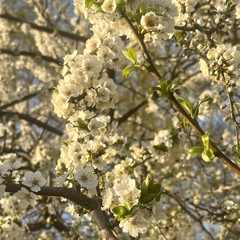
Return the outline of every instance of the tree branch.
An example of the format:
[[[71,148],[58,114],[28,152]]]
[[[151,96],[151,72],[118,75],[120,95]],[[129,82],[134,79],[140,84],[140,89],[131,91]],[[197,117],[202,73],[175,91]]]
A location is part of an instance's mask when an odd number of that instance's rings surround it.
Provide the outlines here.
[[[43,186],[39,192],[34,193],[38,195],[47,196],[56,196],[66,198],[75,203],[91,211],[95,210],[98,206],[96,202],[81,192],[76,190],[72,188],[56,187],[47,186]],[[3,183],[6,187],[5,191],[8,192],[15,193],[19,191],[23,186],[19,184],[11,183]]]
[[[161,79],[161,75],[160,74],[155,66],[155,65],[144,42],[144,35],[138,33],[138,32],[130,20],[127,15],[124,11],[121,11],[121,13],[122,17],[126,20],[129,26],[133,32],[137,39],[142,51],[145,58],[149,64],[149,66],[147,70],[157,79]]]
[[[43,91],[45,90],[46,92],[46,90],[49,91],[53,91],[53,88],[48,88],[50,89],[43,89],[39,91],[29,94],[25,96],[20,99],[18,99],[4,105],[0,106],[0,111],[2,111],[2,110],[15,105],[16,104],[26,101],[34,97],[35,97]]]
[[[174,96],[172,93],[168,98],[177,111],[185,118],[195,131],[201,136],[205,134],[205,133],[199,125],[197,121],[190,116],[181,105]],[[211,143],[212,147],[217,151],[213,153],[217,157],[232,170],[239,175],[240,175],[240,168],[229,159],[211,140]]]
[[[6,19],[6,20],[14,22],[23,23],[30,25],[33,29],[44,32],[51,33],[57,32],[60,36],[71,39],[72,40],[83,42],[86,42],[87,38],[74,34],[64,31],[54,28],[55,29],[44,26],[40,26],[34,23],[31,23],[25,20],[18,18],[7,13],[5,13],[0,15],[0,18]]]
[[[51,132],[57,135],[62,136],[63,134],[63,132],[53,127],[48,124],[34,118],[26,114],[18,113],[19,112],[4,111],[0,111],[0,117],[6,115],[10,115],[8,116],[15,115],[19,117],[19,118],[24,120],[30,123],[34,124]]]
[[[150,55],[144,42],[144,40],[143,35],[138,33],[137,29],[136,29],[127,15],[123,10],[121,13],[123,18],[126,20],[129,25],[129,26],[135,35],[146,59],[150,66],[149,65],[148,71],[155,77],[158,82],[161,82],[161,78],[162,78],[155,65]],[[171,102],[172,104],[179,113],[184,117],[197,133],[201,136],[205,134],[204,132],[199,125],[197,121],[190,116],[181,105],[174,96],[175,95],[171,94],[167,97]],[[224,153],[219,150],[215,144],[211,142],[212,145],[216,150],[215,156],[217,157],[232,170],[239,175],[240,175],[240,168],[229,159]]]
[[[125,121],[132,115],[138,111],[141,107],[148,103],[148,100],[146,99],[144,100],[138,104],[138,105],[131,109],[121,117],[117,119],[118,125],[120,125]]]
[[[15,51],[8,49],[4,49],[0,48],[0,53],[2,54],[6,54],[14,56],[22,56],[20,55],[33,58],[38,58],[38,57],[45,61],[59,65],[62,65],[63,63],[63,61],[59,59],[56,59],[45,55],[39,54],[41,53],[36,53],[24,51],[20,51],[16,50]]]
[[[53,196],[62,197],[67,199],[83,207],[92,212],[93,217],[100,230],[102,234],[103,239],[110,240],[116,240],[118,239],[116,235],[115,235],[110,227],[109,223],[101,209],[101,204],[100,206],[99,200],[97,196],[93,196],[91,199],[80,191],[78,191],[72,188],[55,187],[47,186],[43,186],[40,191],[39,191],[34,194],[45,196]],[[22,185],[13,183],[3,183],[6,187],[5,191],[8,192],[15,193],[22,189]]]

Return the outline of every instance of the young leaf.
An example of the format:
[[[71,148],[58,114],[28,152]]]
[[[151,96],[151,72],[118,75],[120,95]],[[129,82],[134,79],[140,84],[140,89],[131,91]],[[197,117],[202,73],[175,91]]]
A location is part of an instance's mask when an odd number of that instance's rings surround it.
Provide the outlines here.
[[[209,102],[213,101],[213,98],[206,96],[208,97],[206,97],[202,100],[199,102],[199,106],[200,105],[205,102]]]
[[[94,2],[94,0],[85,0],[85,6],[89,9],[90,9]]]
[[[193,115],[193,109],[194,109],[192,104],[185,99],[181,97],[180,98],[179,96],[178,101],[187,111],[192,117]]]
[[[128,50],[128,51],[123,50],[122,53],[123,51],[124,56],[134,64],[136,64],[137,60],[137,55],[136,51],[132,48],[131,48],[129,49]]]
[[[147,196],[140,199],[140,202],[144,204],[151,202],[153,199],[157,197],[157,194],[153,193],[148,194]]]
[[[201,154],[204,150],[204,148],[200,146],[197,146],[190,148],[188,151],[189,154]]]
[[[159,184],[154,184],[149,187],[149,192],[152,193],[159,194],[161,191],[161,185]]]
[[[124,206],[117,206],[112,209],[113,213],[115,213],[117,215],[116,218],[119,222],[120,221],[129,213],[128,209]]]
[[[187,118],[183,118],[182,123],[183,123],[183,127],[185,131],[186,133],[188,129],[188,123],[186,119]]]
[[[210,148],[210,133],[207,133],[202,136],[202,141],[204,146],[206,150],[209,150]]]
[[[140,198],[145,197],[148,193],[148,187],[145,181],[143,181],[141,188],[141,193]]]
[[[210,162],[213,157],[214,159],[214,155],[212,150],[211,148],[208,152],[206,149],[202,152],[202,159],[206,162]]]
[[[127,78],[128,74],[132,71],[136,69],[140,69],[140,66],[139,65],[136,65],[132,66],[128,66],[124,69],[122,73],[124,78]]]

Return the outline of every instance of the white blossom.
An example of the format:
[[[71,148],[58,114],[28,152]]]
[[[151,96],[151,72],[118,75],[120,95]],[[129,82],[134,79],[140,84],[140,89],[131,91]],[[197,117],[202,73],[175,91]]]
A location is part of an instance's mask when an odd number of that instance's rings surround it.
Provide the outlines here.
[[[97,176],[94,172],[94,169],[91,167],[82,167],[84,166],[80,164],[76,167],[76,171],[74,175],[75,180],[81,185],[79,186],[89,189],[91,189],[97,186],[98,182],[98,180]]]
[[[148,12],[148,13],[141,17],[141,19],[140,23],[144,29],[145,28],[147,30],[154,30],[158,28],[160,23],[159,21],[159,17],[153,12]]]
[[[139,233],[144,233],[146,232],[149,225],[149,222],[144,218],[144,214],[139,210],[134,215],[127,217],[122,220],[121,219],[119,226],[124,230],[122,231],[128,233],[133,237],[138,237]]]
[[[121,203],[126,203],[126,202],[130,203],[134,205],[138,203],[138,199],[140,196],[140,190],[136,188],[136,181],[128,176],[125,176],[120,182],[115,184],[113,188],[116,193],[119,197],[120,204]]]
[[[23,209],[26,209],[30,204],[33,208],[37,203],[37,199],[38,199],[37,195],[33,193],[28,191],[27,189],[22,187],[21,190],[20,190],[16,193],[15,194],[15,195],[17,198],[19,202],[19,206]]]
[[[37,192],[41,190],[41,187],[45,185],[47,181],[46,180],[39,171],[35,172],[29,171],[24,174],[24,178],[25,178],[23,182],[22,181],[23,185],[24,185],[31,188],[32,191]]]
[[[101,7],[104,12],[109,13],[113,13],[116,9],[117,5],[115,0],[104,0],[104,1]]]

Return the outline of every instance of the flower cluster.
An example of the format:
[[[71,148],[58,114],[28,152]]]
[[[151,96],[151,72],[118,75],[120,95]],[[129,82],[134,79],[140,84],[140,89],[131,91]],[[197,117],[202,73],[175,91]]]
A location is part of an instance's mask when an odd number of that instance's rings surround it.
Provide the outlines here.
[[[133,158],[126,158],[126,160],[122,161],[118,164],[115,165],[111,172],[106,173],[106,188],[103,193],[103,210],[110,210],[114,215],[116,219],[120,221],[119,225],[123,230],[123,232],[129,233],[133,237],[137,237],[141,233],[145,233],[150,225],[158,224],[162,217],[162,207],[160,199],[161,188],[159,184],[154,184],[152,180],[148,175],[141,185],[136,179],[138,170],[136,171],[137,164],[133,160]],[[154,188],[154,191],[149,190]],[[156,214],[156,209],[159,211]]]
[[[1,158],[2,162],[0,166],[0,200],[3,196],[5,191],[6,186],[2,183],[7,182],[15,182],[20,180],[20,176],[15,171],[21,167],[21,162],[15,158],[17,158],[16,154],[7,154],[2,157]],[[31,171],[27,171],[29,172],[25,172],[24,179],[21,183],[32,190],[30,191],[36,192],[40,191],[41,187],[45,185],[46,184],[46,180],[39,171],[38,171],[34,173]],[[26,209],[29,205],[29,204],[34,207],[37,203],[37,195],[27,190],[26,188],[22,187],[20,191],[19,191],[14,195],[17,199],[21,208],[22,209]]]
[[[89,216],[80,217],[81,207],[73,202],[67,208],[68,200],[60,198],[47,199],[38,197],[45,189],[46,182],[44,168],[55,175],[55,186],[75,189],[90,197],[96,194],[102,204],[105,218],[109,213],[109,219],[115,218],[111,225],[122,240],[127,234],[140,239],[183,239],[205,239],[212,236],[222,239],[236,239],[223,230],[234,232],[239,214],[237,203],[239,199],[237,177],[215,158],[209,163],[201,161],[202,142],[205,148],[212,143],[232,155],[233,150],[239,154],[239,144],[234,146],[233,131],[237,137],[239,123],[238,116],[239,96],[234,94],[233,87],[239,83],[239,61],[238,28],[240,13],[240,0],[215,1],[189,0],[143,0],[139,1],[115,0],[74,0],[75,8],[69,19],[60,16],[63,11],[71,8],[66,0],[58,9],[54,9],[58,1],[49,1],[48,14],[43,16],[35,7],[36,23],[40,26],[47,16],[56,26],[53,36],[46,32],[34,34],[39,30],[29,23],[20,22],[22,33],[35,44],[23,44],[23,49],[16,49],[16,56],[6,57],[1,53],[0,58],[4,60],[1,69],[17,68],[16,72],[7,71],[6,75],[0,76],[0,91],[3,95],[0,109],[8,108],[23,113],[0,118],[0,138],[4,140],[2,154],[9,151],[8,146],[14,146],[14,152],[24,157],[21,163],[14,154],[7,154],[0,157],[0,193],[1,202],[0,231],[4,239],[24,238],[21,220],[14,217],[26,210],[26,220],[30,223],[39,221],[43,207],[46,225],[50,228],[52,223],[58,223],[54,217],[70,229],[65,234],[84,231],[93,234],[95,238],[102,238],[102,231],[97,231]],[[16,29],[13,24],[5,25],[5,6],[0,18],[4,40],[0,40],[3,46],[15,49],[18,45]],[[230,107],[228,118],[232,117],[235,127],[224,131],[219,122],[218,111],[219,101],[223,102],[222,108]],[[211,141],[201,141],[196,135],[194,128],[199,132],[217,129],[216,134],[211,134]],[[31,64],[25,64],[28,49],[41,53]],[[53,104],[50,108],[46,91],[38,93],[43,87],[48,90],[56,86],[52,98]],[[10,189],[7,182],[21,184],[19,191],[13,194],[4,193]],[[64,57],[62,77],[58,76],[59,60],[66,52],[71,53]],[[17,85],[3,79],[11,79],[16,73],[20,80]],[[204,228],[203,220],[216,223],[216,227]],[[67,220],[64,224],[65,211],[71,214],[71,223]],[[40,238],[47,239],[55,236],[42,233]],[[228,92],[217,91],[217,87],[221,88],[224,84]],[[39,65],[41,59],[47,62],[43,64],[46,74]],[[2,7],[14,1],[0,1]],[[94,211],[96,223],[102,217]],[[203,77],[213,80],[214,88]],[[19,63],[11,60],[18,57],[22,58]],[[196,150],[197,154],[191,155],[189,149]],[[32,4],[32,0],[25,0],[27,6]],[[47,45],[42,43],[45,36],[48,41]],[[23,170],[29,167],[37,172]],[[207,100],[207,96],[214,97],[213,101]],[[197,221],[193,225],[189,216]],[[73,30],[71,34],[66,34],[67,29]],[[162,204],[162,195],[165,201],[164,210]],[[220,227],[222,233],[214,234]],[[226,96],[230,99],[229,104],[225,102]],[[62,78],[57,86],[55,80]],[[73,43],[77,38],[77,49]],[[60,153],[55,150],[61,145]],[[58,62],[56,69],[51,66]],[[56,116],[51,113],[53,106]],[[87,20],[83,19],[79,12],[83,14]],[[185,114],[181,106],[190,114]],[[85,221],[87,225],[78,224]],[[86,231],[85,226],[92,228]],[[63,125],[65,130],[62,137]],[[71,44],[67,42],[71,38]]]
[[[21,167],[21,162],[18,160],[16,160],[16,154],[6,154],[0,157],[0,200],[4,195],[6,187],[3,183],[6,181],[8,182],[15,181],[19,179],[19,174],[15,171]]]
[[[99,24],[99,27],[93,26],[94,35],[86,42],[86,47],[83,54],[78,54],[77,50],[64,58],[63,79],[59,83],[53,95],[52,101],[57,115],[68,120],[66,128],[69,139],[65,142],[61,149],[61,156],[56,169],[59,177],[57,182],[61,185],[66,179],[71,183],[73,178],[81,187],[90,190],[98,185],[98,179],[95,170],[102,171],[110,156],[107,147],[118,140],[118,136],[114,134],[112,127],[109,127],[111,119],[104,114],[107,110],[115,108],[119,96],[116,85],[105,69],[116,69],[121,65],[124,58],[121,50],[123,46],[123,42],[120,37],[116,34],[109,35],[108,29]]]
[[[207,62],[201,58],[200,63],[200,68],[204,76],[209,78],[213,81],[216,82],[220,82],[224,84],[227,88],[229,92],[231,92],[233,87],[236,85],[236,80],[240,77],[239,62],[240,52],[237,48],[236,46],[232,47],[226,44],[222,44],[210,49],[207,53]]]
[[[174,17],[178,16],[178,11],[175,5],[170,1],[164,1],[166,0],[158,2],[156,1],[149,1],[145,3],[145,9],[149,9],[146,13],[141,16],[140,25],[141,23],[142,28],[146,31],[145,38],[146,41],[166,39],[169,39],[172,35],[174,31]],[[150,10],[152,9],[156,10],[153,12]]]

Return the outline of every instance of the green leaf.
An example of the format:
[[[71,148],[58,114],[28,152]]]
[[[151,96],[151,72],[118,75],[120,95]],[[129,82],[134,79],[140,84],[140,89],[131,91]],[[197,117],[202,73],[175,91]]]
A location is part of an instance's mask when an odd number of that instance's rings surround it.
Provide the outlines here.
[[[153,180],[151,175],[149,173],[144,181],[146,182],[147,186],[151,186],[149,185],[153,184]]]
[[[169,82],[164,76],[162,79],[161,77],[160,84],[160,85],[156,87],[152,87],[152,90],[154,90],[158,91],[160,96],[163,97],[168,95],[172,92],[172,88],[173,84],[170,80]]]
[[[180,78],[175,78],[172,82],[172,84],[180,86],[181,84],[182,86],[182,82]]]
[[[142,183],[141,190],[140,198],[141,198],[147,195],[148,193],[148,187],[145,181]]]
[[[154,184],[150,186],[149,187],[149,193],[153,193],[158,194],[161,192],[161,185],[159,184]]]
[[[140,199],[140,202],[144,204],[151,202],[153,199],[157,197],[157,194],[153,193],[148,194],[147,196]]]
[[[181,97],[179,97],[178,100],[179,103],[186,109],[188,113],[192,116],[194,115],[193,111],[194,109],[192,104],[185,99]]]
[[[152,147],[156,150],[159,150],[163,152],[167,152],[168,150],[168,149],[164,143],[159,144],[161,145],[155,145]]]
[[[136,64],[137,60],[137,55],[136,51],[132,48],[131,48],[129,49],[127,50],[129,51],[122,50],[123,53],[125,57],[129,60],[134,64]]]
[[[205,102],[209,102],[213,101],[213,98],[206,96],[208,97],[206,97],[202,100],[199,102],[199,106],[200,105]]]
[[[83,130],[89,131],[89,130],[86,123],[80,118],[78,118],[77,123],[78,123],[77,127]]]
[[[148,10],[145,3],[143,2],[145,1],[141,1],[140,6],[140,11],[142,14],[146,14],[148,11]]]
[[[206,162],[210,162],[213,157],[214,159],[214,155],[212,149],[208,150],[205,149],[202,153],[202,159]]]
[[[151,90],[154,91],[161,91],[161,87],[151,87]]]
[[[123,77],[126,78],[130,72],[136,69],[140,69],[140,66],[139,65],[136,65],[132,66],[128,66],[124,69],[122,75],[123,73]]]
[[[70,140],[65,140],[67,141],[63,141],[63,146],[64,144],[67,148],[71,142]]]
[[[188,151],[189,154],[201,154],[204,150],[204,148],[200,146],[197,146],[190,148]]]
[[[94,0],[85,0],[85,5],[89,10],[94,3]]]
[[[126,0],[116,0],[117,8],[120,9],[118,8],[123,8],[125,6],[126,2]]]
[[[188,125],[189,126],[186,118],[183,118],[182,123],[183,123],[183,127],[185,131],[186,133],[188,129]]]
[[[199,107],[198,106],[194,108],[192,114],[192,118],[195,119],[196,119],[199,113]]]
[[[210,133],[207,133],[205,134],[201,137],[202,139],[203,144],[206,150],[209,150],[210,148]]]
[[[183,43],[182,42],[184,39],[186,35],[186,32],[184,31],[176,31],[175,30],[174,35],[179,43]]]
[[[168,150],[168,149],[164,143],[162,143],[158,145],[154,145],[153,148],[156,150],[158,150],[162,152],[167,152]]]
[[[144,204],[148,203],[154,199],[154,198],[158,201],[160,200],[161,192],[161,185],[159,184],[153,184],[153,180],[151,176],[149,175],[148,174],[146,178],[143,182],[141,188],[141,193],[140,197],[139,202]]]
[[[120,221],[123,219],[124,219],[125,216],[129,214],[129,213],[128,209],[124,206],[117,206],[113,208],[112,211],[114,214],[115,212],[116,218],[119,222]]]

